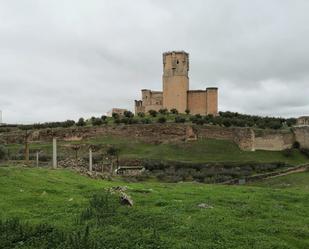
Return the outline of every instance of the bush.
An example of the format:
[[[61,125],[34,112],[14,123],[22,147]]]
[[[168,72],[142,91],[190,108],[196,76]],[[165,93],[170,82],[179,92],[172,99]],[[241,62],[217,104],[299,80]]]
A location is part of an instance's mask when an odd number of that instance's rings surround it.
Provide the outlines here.
[[[152,121],[148,118],[143,118],[142,120],[141,118],[141,123],[146,124],[150,124],[151,122]]]
[[[297,149],[301,148],[300,147],[300,143],[297,141],[295,141],[292,146],[292,148]]]
[[[178,114],[178,110],[175,108],[174,108],[169,111],[173,114]]]
[[[157,111],[153,110],[149,110],[148,112],[152,117],[156,117],[157,115]]]
[[[186,119],[184,117],[180,116],[176,116],[175,118],[175,122],[178,123],[185,123],[186,121]]]
[[[130,111],[125,111],[124,114],[125,117],[129,118],[133,118],[134,116],[134,114]]]
[[[300,152],[308,158],[309,158],[309,149],[302,148],[301,150],[300,148]]]
[[[102,121],[105,121],[107,118],[107,116],[103,115],[101,117]]]
[[[116,119],[114,120],[119,119],[119,114],[117,113],[112,113],[113,120],[114,119]]]
[[[159,123],[165,123],[166,122],[166,118],[164,117],[159,117],[157,121]]]
[[[140,111],[137,115],[142,118],[145,117],[145,113],[141,112]]]
[[[285,157],[291,157],[293,153],[293,150],[291,149],[286,149],[282,151],[282,152]]]
[[[160,109],[159,112],[160,114],[164,115],[168,114],[168,111],[165,107],[164,109]]]
[[[6,147],[4,145],[0,145],[0,160],[3,160],[7,158],[7,154],[8,154]]]
[[[100,118],[94,118],[96,119],[92,119],[92,125],[94,126],[98,126],[103,124],[103,120]]]
[[[185,112],[188,116],[190,114],[190,110],[188,109],[186,109]]]
[[[82,127],[80,126],[85,126],[86,124],[85,120],[83,120],[85,119],[81,117],[80,119],[79,117],[78,123],[77,121],[76,125]]]

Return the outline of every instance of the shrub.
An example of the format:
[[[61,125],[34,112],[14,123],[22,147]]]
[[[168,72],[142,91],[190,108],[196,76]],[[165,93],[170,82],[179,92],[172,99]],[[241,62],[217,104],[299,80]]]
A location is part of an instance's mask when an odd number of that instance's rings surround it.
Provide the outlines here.
[[[178,114],[178,110],[175,108],[174,108],[169,111],[173,114]]]
[[[112,113],[113,120],[114,119],[116,119],[114,120],[119,119],[119,114],[117,113]]]
[[[125,117],[129,118],[133,118],[134,116],[134,114],[130,111],[125,111],[124,114]]]
[[[230,127],[232,124],[231,119],[227,118],[223,119],[223,122],[222,122],[225,127]]]
[[[188,109],[186,109],[185,112],[188,116],[190,114],[190,110]]]
[[[92,125],[94,126],[98,126],[103,124],[103,120],[100,118],[94,118],[96,119],[92,120]]]
[[[309,157],[309,149],[302,148],[301,150],[300,148],[301,153],[307,157],[308,159]]]
[[[146,124],[150,124],[151,122],[152,121],[148,118],[143,118],[142,120],[141,118],[141,123]]]
[[[159,123],[165,123],[166,122],[166,118],[164,117],[159,117],[157,121]]]
[[[145,117],[145,113],[141,112],[140,111],[137,115],[142,118]]]
[[[165,107],[164,109],[160,109],[159,112],[160,114],[164,115],[168,114],[168,111]]]
[[[297,141],[295,141],[292,146],[292,148],[297,149],[301,148],[300,147],[300,143]]]
[[[105,121],[107,118],[107,116],[103,115],[101,117],[102,121]]]
[[[0,160],[2,160],[6,159],[8,152],[7,154],[7,150],[5,146],[4,145],[0,145]]]
[[[152,117],[156,117],[157,115],[157,111],[153,110],[149,110],[148,112]]]
[[[282,151],[283,155],[286,157],[291,157],[293,152],[293,150],[291,149],[286,149]]]
[[[186,121],[186,119],[184,117],[180,116],[176,116],[175,118],[175,122],[178,123],[185,123]]]
[[[86,124],[85,120],[83,119],[85,118],[80,117],[82,118],[79,118],[78,122],[75,124],[78,126],[85,126]]]

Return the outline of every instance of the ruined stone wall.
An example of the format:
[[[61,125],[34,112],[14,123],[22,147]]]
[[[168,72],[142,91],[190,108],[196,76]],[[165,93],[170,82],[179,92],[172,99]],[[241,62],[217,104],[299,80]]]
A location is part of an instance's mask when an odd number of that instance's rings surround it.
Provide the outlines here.
[[[293,130],[293,131],[295,135],[295,140],[299,142],[302,148],[306,148],[309,149],[309,126],[305,126],[303,127],[295,127]]]
[[[197,131],[198,138],[206,138],[228,140],[235,142],[239,147],[241,149],[246,151],[250,151],[254,150],[254,133],[252,129],[248,128],[227,128],[215,126],[196,126],[193,128]]]
[[[247,151],[260,150],[272,150],[279,151],[292,147],[294,141],[299,141],[302,148],[309,148],[309,127],[298,127],[291,130],[281,131],[283,130],[254,130],[250,128],[228,128],[216,126],[204,126],[185,124],[166,123],[168,124],[145,124],[123,125],[108,125],[97,127],[84,127],[64,128],[36,130],[31,132],[30,141],[36,141],[51,142],[54,135],[61,140],[70,141],[75,141],[100,136],[112,136],[124,138],[134,138],[149,143],[165,143],[192,140],[196,138],[229,140],[234,142],[238,145],[240,149]],[[4,132],[0,133],[0,143],[24,143],[25,137],[25,131],[14,131],[10,132]]]
[[[200,90],[189,90],[188,93],[187,102],[188,100],[187,107],[190,111],[190,114],[194,114],[193,115],[197,114],[206,115],[206,91]]]
[[[295,140],[295,138],[294,133],[290,131],[286,131],[264,130],[256,130],[255,132],[254,147],[255,150],[263,150],[274,151],[278,151],[286,149],[291,148]]]

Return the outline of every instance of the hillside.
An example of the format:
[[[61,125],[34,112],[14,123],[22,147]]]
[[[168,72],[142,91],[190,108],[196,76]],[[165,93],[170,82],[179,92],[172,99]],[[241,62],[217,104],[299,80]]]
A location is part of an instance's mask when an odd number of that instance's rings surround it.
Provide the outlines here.
[[[88,150],[86,145],[116,146],[119,150],[119,158],[165,160],[197,163],[222,162],[255,162],[259,163],[280,162],[284,162],[293,165],[308,163],[309,159],[297,150],[292,151],[290,155],[286,155],[281,151],[257,151],[253,152],[240,150],[234,142],[226,140],[210,139],[202,139],[186,143],[182,142],[153,144],[144,142],[136,139],[114,137],[112,136],[99,136],[97,137],[74,142],[59,141],[59,157],[75,156],[75,152],[68,145],[75,144],[85,145],[78,153],[79,157],[87,157]],[[52,152],[52,142],[34,142],[30,144],[30,150],[34,151],[38,150],[42,150],[42,154],[51,160]],[[8,144],[7,146],[12,156],[17,154],[17,159],[23,159],[23,154],[24,144]]]
[[[101,248],[147,248],[249,248],[259,249],[276,248],[285,249],[309,247],[309,211],[308,172],[301,174],[305,188],[292,188],[278,189],[275,184],[266,184],[262,187],[248,186],[225,186],[190,183],[171,184],[154,182],[130,183],[119,180],[115,181],[95,180],[80,176],[69,170],[34,169],[14,167],[0,167],[0,216],[2,220],[0,224],[0,248],[41,248],[49,244],[53,248],[96,248],[94,242]],[[134,206],[130,208],[118,205],[113,196],[106,196],[103,190],[112,186],[128,186],[127,193],[134,199]],[[286,176],[292,182],[299,182],[299,176]],[[21,223],[17,221],[4,223],[4,219],[13,218],[19,218]],[[197,207],[202,203],[207,204],[205,209]],[[92,196],[96,193],[100,193],[94,200]],[[49,227],[39,225],[47,223]],[[20,229],[24,232],[21,236]]]

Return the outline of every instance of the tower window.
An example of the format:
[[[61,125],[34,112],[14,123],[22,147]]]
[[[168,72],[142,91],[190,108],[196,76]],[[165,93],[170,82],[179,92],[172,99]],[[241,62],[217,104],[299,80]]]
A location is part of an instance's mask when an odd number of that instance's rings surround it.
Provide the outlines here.
[[[179,60],[178,59],[176,63],[179,64]]]

